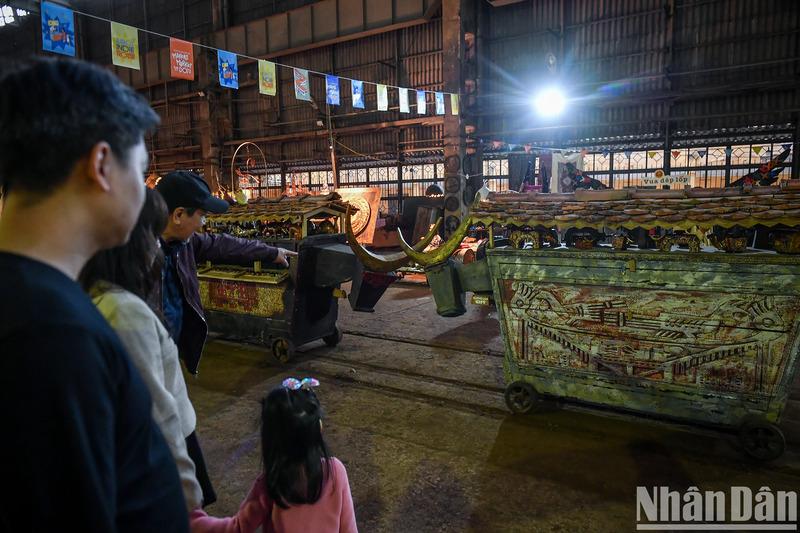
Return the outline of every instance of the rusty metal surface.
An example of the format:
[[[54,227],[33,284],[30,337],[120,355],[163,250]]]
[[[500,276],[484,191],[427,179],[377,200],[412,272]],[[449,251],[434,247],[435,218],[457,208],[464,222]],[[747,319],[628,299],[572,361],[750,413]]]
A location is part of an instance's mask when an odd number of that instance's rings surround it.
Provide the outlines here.
[[[283,300],[284,293],[287,289],[287,282],[276,285],[270,285],[251,281],[231,280],[221,279],[216,271],[212,270],[198,276],[200,285],[200,293],[205,309],[210,310],[247,314],[262,317],[282,317],[285,313],[285,306]]]
[[[700,263],[687,253],[659,254],[655,252],[491,249],[486,251],[507,352],[503,365],[508,381],[527,380],[541,393],[642,412],[723,425],[738,425],[749,415],[757,415],[771,422],[780,420],[796,365],[800,326],[800,258],[766,253],[730,254],[704,254]]]
[[[583,228],[622,227],[627,229],[660,227],[688,230],[698,226],[707,230],[715,225],[729,228],[733,226],[752,227],[759,224],[771,227],[780,224],[796,227],[800,222],[800,180],[788,180],[779,186],[710,188],[691,188],[667,190],[646,190],[630,189],[593,191],[579,190],[573,193],[548,194],[538,193],[492,193],[474,209],[471,215],[474,222],[489,225],[495,223],[503,225],[552,227],[561,226]]]

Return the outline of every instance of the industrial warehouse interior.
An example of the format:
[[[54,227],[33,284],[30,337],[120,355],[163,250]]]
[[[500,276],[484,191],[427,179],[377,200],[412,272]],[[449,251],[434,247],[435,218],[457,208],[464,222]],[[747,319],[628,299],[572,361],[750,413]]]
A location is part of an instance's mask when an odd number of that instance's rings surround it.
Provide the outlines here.
[[[204,233],[257,240],[298,253],[283,265],[198,262],[199,290],[209,331],[196,374],[183,368],[189,397],[197,413],[197,433],[218,500],[204,509],[210,516],[234,516],[261,470],[260,399],[288,378],[315,378],[329,450],[346,466],[359,532],[619,532],[641,530],[796,530],[800,478],[800,161],[800,2],[789,0],[207,0],[114,2],[20,0],[0,7],[0,74],[34,56],[74,57],[106,67],[148,101],[161,122],[145,139],[149,162],[143,177],[151,188],[173,169],[196,172],[230,209],[204,218]]]

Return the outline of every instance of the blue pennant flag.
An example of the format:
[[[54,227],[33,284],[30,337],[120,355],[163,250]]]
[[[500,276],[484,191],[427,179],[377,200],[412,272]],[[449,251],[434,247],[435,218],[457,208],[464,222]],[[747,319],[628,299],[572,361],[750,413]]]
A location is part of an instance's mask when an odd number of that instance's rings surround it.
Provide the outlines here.
[[[218,49],[218,65],[219,81],[222,86],[237,89],[239,88],[238,83],[238,71],[237,58],[236,54]]]
[[[352,93],[352,104],[354,108],[364,109],[364,102],[363,81],[353,80],[351,81]]]
[[[326,85],[327,103],[333,105],[340,105],[340,100],[339,77],[332,75],[326,75]]]
[[[698,152],[700,157],[705,157],[705,156],[707,152],[706,150],[699,150]]]
[[[417,114],[426,114],[426,99],[424,90],[417,90]]]
[[[435,92],[435,96],[436,114],[439,115],[445,115],[445,108],[444,97],[443,93],[439,92]]]
[[[74,23],[74,14],[72,10],[42,1],[41,8],[42,34],[42,44],[43,50],[62,54],[70,56],[75,56]]]
[[[409,102],[409,98],[408,93],[410,91],[406,88],[399,88],[399,111],[402,113],[410,113]]]

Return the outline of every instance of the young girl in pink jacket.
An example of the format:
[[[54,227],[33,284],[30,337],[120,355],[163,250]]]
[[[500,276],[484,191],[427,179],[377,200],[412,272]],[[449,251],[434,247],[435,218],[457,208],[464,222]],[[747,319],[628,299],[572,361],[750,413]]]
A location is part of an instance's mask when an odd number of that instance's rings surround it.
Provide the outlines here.
[[[190,514],[192,532],[255,532],[261,525],[263,533],[339,533],[358,533],[347,474],[343,464],[330,454],[322,434],[321,408],[313,388],[320,384],[313,377],[300,380],[288,377],[282,385],[271,390],[262,401],[261,425],[262,459],[264,470],[256,479],[236,516],[228,518],[211,517],[199,508]]]

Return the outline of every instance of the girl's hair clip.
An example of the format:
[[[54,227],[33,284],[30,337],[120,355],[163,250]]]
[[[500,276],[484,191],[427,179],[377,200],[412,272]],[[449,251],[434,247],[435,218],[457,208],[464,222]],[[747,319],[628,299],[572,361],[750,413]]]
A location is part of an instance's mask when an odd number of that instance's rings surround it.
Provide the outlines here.
[[[301,388],[308,389],[319,386],[319,381],[313,378],[304,378],[302,381],[295,378],[286,378],[282,383],[282,387],[292,390],[297,390]]]

